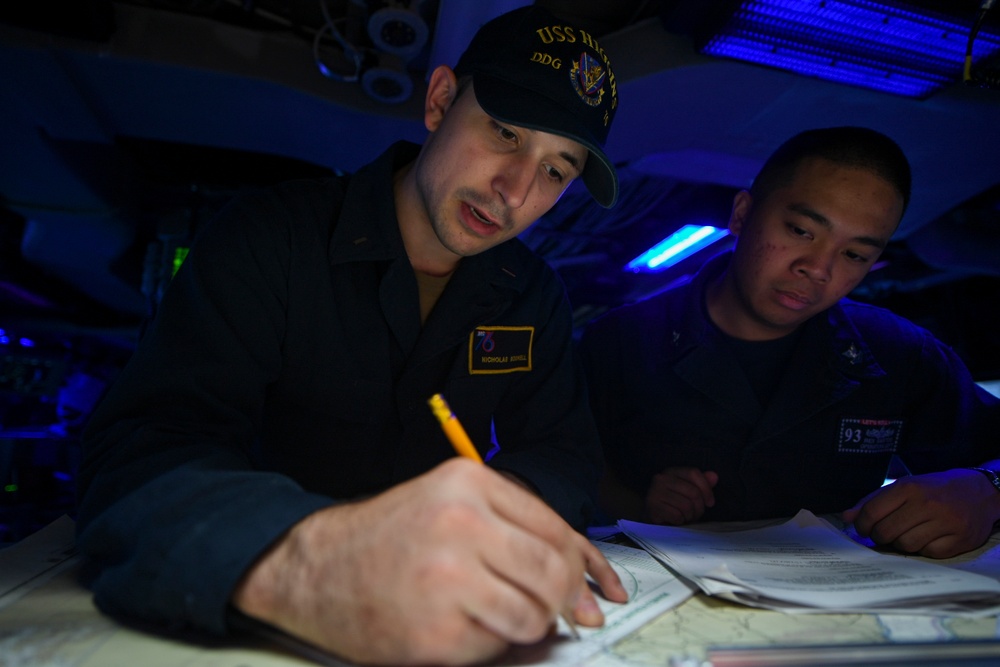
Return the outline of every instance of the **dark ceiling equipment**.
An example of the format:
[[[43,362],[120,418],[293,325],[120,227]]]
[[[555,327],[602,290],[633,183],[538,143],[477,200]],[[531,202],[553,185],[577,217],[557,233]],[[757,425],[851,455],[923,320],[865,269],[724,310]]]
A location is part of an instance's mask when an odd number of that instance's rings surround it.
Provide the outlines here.
[[[414,88],[413,73],[408,70],[409,63],[426,49],[431,35],[428,19],[433,17],[429,12],[430,4],[421,0],[387,3],[378,6],[359,0],[351,3],[347,12],[341,15],[333,15],[326,0],[319,0],[323,16],[323,24],[316,33],[313,43],[314,59],[319,70],[323,75],[340,81],[359,82],[364,91],[373,99],[388,104],[396,104],[409,100]],[[330,63],[331,59],[340,59],[340,65]]]

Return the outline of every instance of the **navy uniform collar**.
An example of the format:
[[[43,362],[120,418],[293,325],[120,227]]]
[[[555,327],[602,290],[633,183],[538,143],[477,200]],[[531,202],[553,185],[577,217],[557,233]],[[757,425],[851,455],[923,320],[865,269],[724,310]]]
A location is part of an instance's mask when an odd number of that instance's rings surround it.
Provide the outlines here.
[[[802,338],[807,338],[813,349],[829,349],[829,365],[848,376],[873,378],[885,375],[859,330],[839,302],[826,311],[812,318],[803,325]],[[726,251],[710,259],[695,275],[687,292],[680,319],[673,318],[679,325],[667,334],[670,346],[678,356],[699,345],[708,343],[719,334],[708,318],[705,296],[708,285],[726,269],[732,256],[732,251]]]
[[[330,242],[330,259],[333,264],[361,261],[390,261],[407,257],[396,217],[393,187],[393,174],[418,156],[419,146],[408,142],[397,142],[374,161],[358,170],[349,180],[342,209]],[[489,281],[496,286],[523,292],[526,286],[528,261],[534,255],[518,240],[511,240],[484,252],[463,259],[456,274],[465,274],[464,279],[476,278]]]
[[[397,142],[374,161],[361,168],[349,178],[343,203],[330,243],[330,261],[334,264],[358,261],[370,261],[391,260],[406,256],[395,212],[395,201],[393,189],[393,176],[396,171],[415,159],[419,151],[419,146],[408,142]]]
[[[709,319],[705,301],[707,288],[710,283],[723,272],[729,261],[730,251],[711,258],[696,273],[687,287],[684,299],[678,304],[681,310],[667,320],[678,323],[667,333],[668,341],[668,348],[673,350],[675,356],[680,356],[697,346],[709,344],[720,335]]]
[[[832,365],[845,375],[858,378],[875,378],[887,375],[875,358],[873,353],[842,304],[838,303],[823,314],[812,319],[807,325],[822,330],[833,354]]]

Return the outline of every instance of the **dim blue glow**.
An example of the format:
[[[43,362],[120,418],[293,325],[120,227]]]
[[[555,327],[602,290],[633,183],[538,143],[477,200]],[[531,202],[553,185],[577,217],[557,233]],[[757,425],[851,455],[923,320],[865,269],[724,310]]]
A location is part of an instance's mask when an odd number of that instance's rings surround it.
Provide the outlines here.
[[[664,270],[714,243],[729,234],[728,230],[706,225],[685,225],[675,232],[646,251],[628,263],[626,268],[635,272],[645,271],[652,272]]]
[[[703,53],[741,60],[838,82],[911,97],[923,97],[961,78],[973,15],[966,25],[935,14],[926,14],[894,6],[895,2],[862,0],[746,0],[702,49]],[[977,62],[1000,51],[1000,36],[984,31],[979,32],[973,45],[973,61]]]
[[[982,381],[976,383],[986,391],[999,398],[1000,398],[1000,380],[992,380],[988,381]]]

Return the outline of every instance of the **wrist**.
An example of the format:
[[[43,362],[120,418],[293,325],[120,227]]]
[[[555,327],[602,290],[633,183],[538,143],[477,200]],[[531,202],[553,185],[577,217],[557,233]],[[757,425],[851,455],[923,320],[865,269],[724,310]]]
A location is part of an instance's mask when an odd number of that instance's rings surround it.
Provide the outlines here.
[[[244,574],[231,595],[230,602],[235,609],[251,617],[270,623],[276,623],[280,619],[294,614],[301,604],[303,592],[311,590],[320,583],[312,579],[315,573],[311,556],[322,553],[327,554],[333,552],[329,545],[338,544],[336,535],[327,540],[327,535],[337,523],[325,520],[330,513],[341,510],[344,506],[336,506],[316,511],[299,521],[263,552]]]
[[[997,492],[1000,493],[1000,473],[990,468],[979,466],[968,467],[967,469],[979,472],[981,474],[986,477]]]
[[[966,469],[979,473],[993,486],[993,492],[988,497],[986,509],[987,515],[993,519],[994,529],[1000,524],[1000,475],[997,471],[997,466],[971,466]]]
[[[276,584],[282,576],[282,567],[277,564],[283,557],[285,546],[282,540],[271,547],[254,562],[239,581],[230,598],[230,604],[237,611],[249,617],[270,621],[278,604],[276,588]]]

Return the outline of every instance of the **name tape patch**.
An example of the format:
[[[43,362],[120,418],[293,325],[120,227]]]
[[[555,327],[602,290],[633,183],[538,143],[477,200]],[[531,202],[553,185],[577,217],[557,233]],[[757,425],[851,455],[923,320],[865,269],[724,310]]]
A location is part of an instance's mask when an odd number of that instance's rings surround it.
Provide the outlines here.
[[[470,335],[469,348],[469,374],[506,373],[524,371],[530,371],[532,367],[532,344],[535,330],[534,326],[477,327]]]
[[[838,451],[844,453],[873,454],[877,453],[896,452],[903,424],[902,420],[851,418],[843,418],[841,422],[839,432]]]

